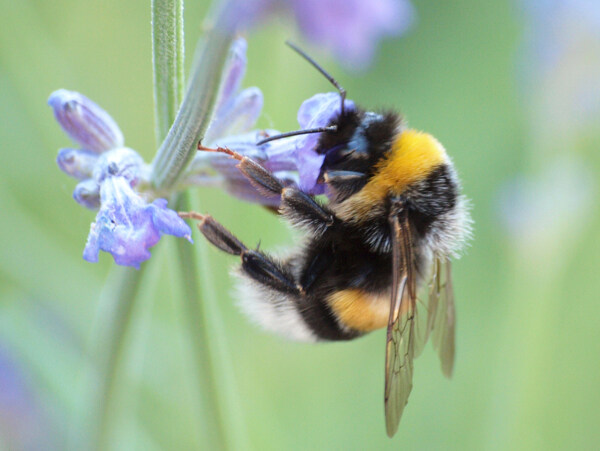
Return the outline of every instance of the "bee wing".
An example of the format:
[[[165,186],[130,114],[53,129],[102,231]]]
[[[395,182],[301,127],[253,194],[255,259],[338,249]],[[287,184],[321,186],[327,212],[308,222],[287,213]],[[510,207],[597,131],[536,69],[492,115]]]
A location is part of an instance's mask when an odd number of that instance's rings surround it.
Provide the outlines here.
[[[427,321],[427,329],[432,331],[432,338],[434,346],[438,352],[441,362],[442,370],[445,376],[449,378],[452,374],[454,362],[455,348],[455,312],[454,297],[451,276],[451,262],[447,259],[438,258],[435,259],[433,273],[429,286],[429,309]]]
[[[414,358],[417,358],[423,350],[431,334],[433,328],[431,312],[437,310],[438,299],[431,294],[430,284],[425,284],[418,288],[417,291],[416,305],[414,311],[415,337],[414,354]],[[430,280],[433,280],[435,265],[434,263],[429,273]]]
[[[390,312],[387,332],[385,382],[385,408],[387,433],[391,438],[396,432],[405,406],[412,388],[413,362],[415,347],[415,327],[414,318],[416,303],[416,294],[415,271],[413,267],[413,256],[409,222],[406,212],[399,215],[392,215],[390,219],[393,253],[393,277]]]

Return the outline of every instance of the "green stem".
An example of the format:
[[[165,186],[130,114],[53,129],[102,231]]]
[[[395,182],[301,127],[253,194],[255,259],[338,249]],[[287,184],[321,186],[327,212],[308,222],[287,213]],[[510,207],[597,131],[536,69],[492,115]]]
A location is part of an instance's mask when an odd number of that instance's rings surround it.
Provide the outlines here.
[[[221,449],[243,450],[249,448],[246,426],[237,391],[234,373],[221,316],[217,303],[217,295],[214,285],[214,278],[211,273],[211,264],[208,260],[206,242],[201,240],[194,248],[182,240],[178,240],[179,260],[181,264],[186,296],[184,300],[191,337],[202,385],[200,387],[204,392],[206,412],[215,412],[215,419],[210,419],[220,423],[215,431],[214,435],[220,434],[220,442]],[[190,210],[190,196],[186,193],[179,198],[178,206],[183,210]],[[215,404],[208,406],[207,401]]]
[[[184,78],[183,72],[184,54],[183,0],[152,0],[152,37],[153,59],[154,94],[156,138],[159,144],[164,140],[174,120],[183,96]]]
[[[189,88],[178,112],[177,108],[181,102],[183,89],[183,35],[182,0],[153,0],[153,50],[157,133],[157,142],[163,142],[153,162],[152,180],[156,188],[161,189],[173,186],[181,173],[196,152],[196,144],[207,129],[221,81],[222,74],[233,37],[230,27],[223,27],[223,20],[227,20],[223,9],[216,15],[218,23],[208,32],[194,62]],[[194,248],[182,240],[177,240],[178,259],[181,264],[184,292],[183,305],[196,365],[198,382],[197,389],[204,418],[202,429],[205,444],[210,444],[212,449],[243,449],[245,441],[239,440],[241,430],[238,409],[231,409],[231,403],[223,402],[236,397],[222,394],[232,390],[233,384],[220,385],[219,368],[223,374],[224,338],[221,333],[212,334],[204,301],[208,298],[204,282],[199,289],[198,281],[199,270]],[[189,198],[187,193],[181,193],[176,203],[178,210],[189,210]],[[229,434],[226,430],[225,424],[231,425]]]
[[[211,413],[204,417],[206,422],[203,426],[206,434],[208,434],[206,443],[213,445],[215,449],[238,449],[228,442],[228,435],[225,429],[226,410],[221,399],[222,395],[221,390],[231,388],[216,382],[219,380],[215,364],[219,357],[218,349],[214,349],[214,344],[222,338],[213,336],[210,332],[209,317],[205,308],[208,297],[203,283],[199,286],[198,281],[200,273],[194,250],[190,245],[182,240],[177,240],[177,248],[184,288],[183,306],[189,330],[191,343],[195,358],[198,378],[198,389],[201,399],[201,406],[204,413]],[[188,193],[179,195],[177,206],[178,210],[190,210]],[[210,317],[210,321],[215,319]]]
[[[151,182],[159,192],[173,186],[196,152],[197,144],[202,138],[210,122],[214,105],[218,94],[223,71],[228,56],[228,52],[235,35],[235,27],[229,22],[228,8],[224,7],[219,10],[214,24],[209,27],[199,48],[198,56],[195,60],[187,90],[175,119],[152,164]]]
[[[87,442],[86,449],[107,449],[109,425],[108,420],[114,392],[114,382],[117,369],[123,353],[126,332],[130,324],[131,313],[139,286],[143,276],[143,268],[137,271],[131,268],[115,266],[108,278],[100,297],[90,340],[90,355],[93,359],[89,366],[85,381],[91,381],[90,391],[85,399],[92,401],[86,402],[84,408],[91,405],[92,412],[88,414],[90,431],[86,434],[87,428],[76,432],[79,434],[84,433],[86,437],[77,437]]]

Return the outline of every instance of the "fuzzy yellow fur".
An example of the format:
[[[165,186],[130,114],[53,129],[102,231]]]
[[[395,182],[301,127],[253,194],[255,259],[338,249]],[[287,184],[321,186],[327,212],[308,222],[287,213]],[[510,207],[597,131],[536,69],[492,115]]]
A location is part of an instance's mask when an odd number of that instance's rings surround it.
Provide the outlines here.
[[[390,301],[389,294],[385,295],[378,295],[370,294],[358,289],[346,289],[332,294],[328,300],[329,304],[342,326],[361,332],[367,332],[387,326],[389,317]]]
[[[388,195],[401,194],[408,186],[425,178],[437,167],[447,161],[446,152],[442,145],[431,135],[414,130],[405,130],[394,140],[389,156],[378,163],[375,174],[369,181],[362,190],[338,206],[335,211],[340,218],[349,221],[360,222],[381,213],[378,209],[383,208],[382,202]]]

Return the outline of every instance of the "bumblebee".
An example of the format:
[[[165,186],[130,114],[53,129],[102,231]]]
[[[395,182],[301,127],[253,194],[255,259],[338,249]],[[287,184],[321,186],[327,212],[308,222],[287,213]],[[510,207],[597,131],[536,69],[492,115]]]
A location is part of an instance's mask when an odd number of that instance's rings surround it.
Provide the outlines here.
[[[341,110],[324,129],[298,131],[297,133],[321,132],[315,152],[325,155],[320,177],[327,187],[329,202],[323,203],[294,186],[287,186],[258,163],[227,148],[208,149],[199,145],[199,149],[223,152],[238,160],[238,168],[262,193],[281,197],[278,212],[293,226],[299,227],[306,232],[306,241],[285,258],[279,259],[257,249],[250,249],[211,216],[191,212],[180,215],[199,220],[198,228],[214,246],[241,259],[239,270],[243,310],[264,328],[296,340],[308,341],[349,340],[387,326],[385,370],[385,409],[387,434],[394,436],[412,387],[413,361],[431,334],[439,353],[444,374],[449,377],[453,368],[455,339],[455,316],[449,259],[458,253],[469,235],[470,221],[466,199],[461,195],[457,174],[443,146],[431,135],[408,128],[396,112],[378,113],[361,109],[344,109],[345,90],[303,51],[289,44],[332,82],[339,89],[342,105]],[[293,132],[270,137],[257,144],[297,134]]]

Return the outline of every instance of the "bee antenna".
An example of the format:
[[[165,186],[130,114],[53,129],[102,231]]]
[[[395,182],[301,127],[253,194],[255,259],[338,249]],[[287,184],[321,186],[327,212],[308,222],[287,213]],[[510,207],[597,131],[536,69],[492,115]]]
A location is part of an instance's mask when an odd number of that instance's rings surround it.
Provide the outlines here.
[[[294,44],[287,39],[286,44],[306,60],[322,74],[339,92],[341,99],[341,114],[343,117],[345,109],[344,107],[344,103],[346,96],[346,90],[322,67],[313,59],[302,50]]]
[[[259,146],[266,143],[271,141],[294,136],[313,133],[326,132],[328,131],[333,132],[337,131],[337,126],[334,125],[330,126],[322,127],[293,131],[271,136],[263,139],[257,142],[256,145]]]

